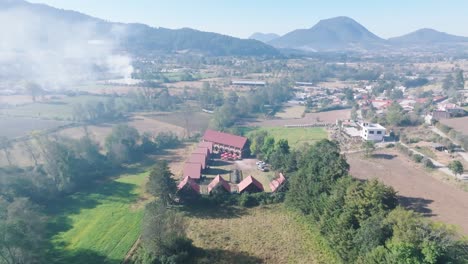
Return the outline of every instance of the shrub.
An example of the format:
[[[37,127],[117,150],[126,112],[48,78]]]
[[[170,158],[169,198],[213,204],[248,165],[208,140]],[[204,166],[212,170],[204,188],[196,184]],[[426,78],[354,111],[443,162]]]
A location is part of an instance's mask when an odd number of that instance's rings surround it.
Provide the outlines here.
[[[386,148],[394,148],[395,146],[395,144],[391,143],[387,145],[386,144]]]
[[[424,158],[422,161],[423,164],[426,168],[433,169],[435,168],[435,166],[432,161],[428,158]]]
[[[414,154],[413,157],[412,157],[415,162],[420,163],[421,163],[424,157],[423,156],[418,154]]]

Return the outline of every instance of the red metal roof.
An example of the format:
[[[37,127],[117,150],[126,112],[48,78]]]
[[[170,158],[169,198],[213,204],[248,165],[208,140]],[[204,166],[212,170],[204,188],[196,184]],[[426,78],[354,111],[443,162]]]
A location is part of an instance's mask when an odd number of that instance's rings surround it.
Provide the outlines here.
[[[286,181],[286,179],[282,173],[280,173],[278,178],[273,180],[269,185],[273,193],[274,192]]]
[[[206,158],[208,156],[210,152],[208,148],[204,147],[199,147],[193,151],[192,154],[201,154],[205,155]]]
[[[251,176],[249,176],[246,178],[238,184],[238,192],[240,193],[243,191],[252,184],[253,184],[258,188],[263,191],[264,189],[262,184],[253,177]]]
[[[183,177],[187,177],[187,176],[193,179],[200,179],[201,177],[201,175],[202,165],[198,163],[185,163],[184,168],[184,172]]]
[[[229,192],[231,192],[231,188],[228,182],[225,180],[219,175],[213,179],[208,186],[208,193],[209,193],[215,188],[219,185],[220,185],[226,190]]]
[[[188,162],[191,163],[196,163],[201,164],[203,170],[204,169],[206,168],[206,156],[204,154],[200,154],[194,153],[189,157]]]
[[[236,148],[243,149],[247,141],[247,138],[230,134],[212,130],[207,130],[203,136],[203,140],[206,141],[224,145],[231,146]]]
[[[177,187],[179,191],[180,190],[184,188],[184,187],[188,185],[191,189],[198,193],[200,193],[200,186],[191,178],[187,176],[186,176],[183,181],[180,182]]]
[[[213,149],[213,142],[209,142],[205,141],[204,143],[203,141],[199,143],[198,147],[204,148],[208,148],[209,152],[211,153]]]

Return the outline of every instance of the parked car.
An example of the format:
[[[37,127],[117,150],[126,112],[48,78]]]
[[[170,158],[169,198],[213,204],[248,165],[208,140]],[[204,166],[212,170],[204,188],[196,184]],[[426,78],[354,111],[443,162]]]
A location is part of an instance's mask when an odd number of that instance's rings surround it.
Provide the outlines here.
[[[260,166],[261,164],[262,166],[266,164],[264,161],[257,161],[256,164],[256,165]]]

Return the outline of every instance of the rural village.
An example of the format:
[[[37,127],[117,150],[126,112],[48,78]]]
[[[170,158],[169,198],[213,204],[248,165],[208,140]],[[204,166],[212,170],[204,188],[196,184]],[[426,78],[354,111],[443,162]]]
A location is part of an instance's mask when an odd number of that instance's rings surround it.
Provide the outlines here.
[[[199,32],[182,29],[169,42],[180,46],[153,51],[145,48],[164,44],[150,38],[151,45],[132,41],[135,35],[124,41],[126,50],[117,59],[125,71],[116,73],[101,65],[93,65],[93,74],[77,70],[83,65],[64,66],[63,72],[70,71],[74,81],[32,81],[11,72],[0,79],[0,227],[6,235],[0,239],[0,264],[27,263],[108,263],[112,264],[251,263],[467,263],[468,255],[468,86],[468,57],[455,46],[442,44],[433,49],[391,43],[375,49],[350,51],[310,50],[218,35],[202,35],[210,40],[191,48],[182,46],[197,41]],[[358,23],[348,17],[338,17],[316,24],[347,25]],[[152,30],[139,25],[128,24],[137,35]],[[96,54],[104,51],[104,44],[88,40],[86,45],[99,45]],[[99,30],[107,30],[111,22],[97,21]],[[62,15],[70,11],[39,6]],[[172,30],[156,28],[162,38]]]

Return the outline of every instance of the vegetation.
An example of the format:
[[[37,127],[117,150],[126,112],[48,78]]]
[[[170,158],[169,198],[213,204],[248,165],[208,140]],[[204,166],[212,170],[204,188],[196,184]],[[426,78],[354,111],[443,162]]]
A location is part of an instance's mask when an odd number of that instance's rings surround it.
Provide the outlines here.
[[[278,140],[283,139],[287,140],[291,147],[296,148],[294,147],[299,147],[305,144],[311,144],[319,140],[328,138],[327,131],[323,128],[319,127],[307,128],[297,128],[275,127],[269,127],[267,128],[260,128],[255,130],[246,135],[250,138],[250,134],[258,133],[257,131],[263,131],[272,137]]]
[[[365,153],[365,157],[370,158],[375,150],[375,143],[372,141],[364,141],[362,145],[363,148]]]
[[[290,180],[289,190],[287,194],[287,205],[310,217],[310,224],[319,227],[323,235],[339,256],[344,263],[463,263],[467,257],[467,245],[463,242],[458,240],[455,232],[450,228],[430,222],[413,212],[402,209],[398,205],[395,191],[376,181],[362,183],[352,179],[348,174],[349,166],[335,143],[327,141],[320,141],[303,152],[298,161],[298,171]]]
[[[464,170],[463,164],[459,161],[457,160],[453,160],[448,166],[451,171],[456,175],[460,175],[463,174]]]

